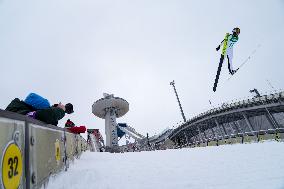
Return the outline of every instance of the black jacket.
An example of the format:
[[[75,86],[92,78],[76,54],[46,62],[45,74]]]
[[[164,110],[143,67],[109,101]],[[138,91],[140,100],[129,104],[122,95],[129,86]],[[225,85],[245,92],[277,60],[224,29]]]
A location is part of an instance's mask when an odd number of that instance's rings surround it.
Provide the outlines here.
[[[57,127],[58,121],[58,120],[62,119],[65,115],[65,113],[63,109],[56,107],[51,107],[47,109],[38,110],[36,111],[35,118],[44,122],[48,124],[56,125]]]
[[[63,109],[56,107],[52,107],[45,109],[38,110],[27,104],[23,101],[22,101],[17,98],[15,98],[7,107],[5,110],[18,113],[24,115],[25,115],[30,112],[35,111],[36,111],[35,118],[48,124],[56,125],[57,127],[58,121],[64,117],[65,113]]]
[[[30,112],[37,110],[35,109],[31,106],[27,104],[23,101],[22,101],[17,98],[15,98],[15,99],[11,101],[11,102],[7,107],[5,110],[18,113],[24,115],[25,115]]]

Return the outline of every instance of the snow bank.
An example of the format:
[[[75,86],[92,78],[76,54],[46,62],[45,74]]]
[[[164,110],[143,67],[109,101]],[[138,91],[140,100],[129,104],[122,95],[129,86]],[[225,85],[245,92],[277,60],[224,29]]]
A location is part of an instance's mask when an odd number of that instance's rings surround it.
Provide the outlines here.
[[[274,142],[264,142],[266,143],[243,144],[187,149],[133,153],[115,154],[86,152],[71,166],[68,172],[64,172],[56,177],[51,179],[47,187],[49,189],[78,189],[92,188],[99,189],[190,189],[241,189],[246,188],[279,189],[284,188],[284,143]]]

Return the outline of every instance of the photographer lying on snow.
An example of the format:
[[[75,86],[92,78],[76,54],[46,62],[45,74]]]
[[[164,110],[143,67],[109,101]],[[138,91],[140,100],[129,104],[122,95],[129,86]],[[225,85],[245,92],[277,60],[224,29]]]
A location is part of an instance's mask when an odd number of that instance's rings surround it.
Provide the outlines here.
[[[30,93],[23,102],[21,99],[16,98],[9,104],[5,110],[18,113],[24,115],[26,115],[33,118],[44,122],[48,124],[51,124],[57,126],[58,122],[58,120],[62,119],[65,115],[65,113],[70,114],[74,112],[73,109],[73,104],[69,103],[65,105],[61,104],[61,103],[50,106],[48,100],[34,93]]]

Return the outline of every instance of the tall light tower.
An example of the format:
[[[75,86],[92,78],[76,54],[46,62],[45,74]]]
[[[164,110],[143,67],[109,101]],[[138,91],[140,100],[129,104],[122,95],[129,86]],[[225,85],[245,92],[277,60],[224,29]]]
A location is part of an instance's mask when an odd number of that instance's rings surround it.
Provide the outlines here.
[[[122,117],[124,115],[129,111],[129,103],[125,100],[121,98],[117,97],[114,97],[113,93],[112,95],[108,94],[104,93],[104,98],[97,100],[92,106],[92,110],[93,114],[100,118],[105,119],[105,125],[106,143],[106,147],[116,150],[118,148],[118,144],[117,127],[116,118]]]
[[[174,89],[174,91],[176,95],[177,99],[180,109],[184,122],[186,122],[186,119],[181,105],[177,92],[175,86],[175,84],[174,79],[171,83],[170,81],[170,85],[172,85]]]

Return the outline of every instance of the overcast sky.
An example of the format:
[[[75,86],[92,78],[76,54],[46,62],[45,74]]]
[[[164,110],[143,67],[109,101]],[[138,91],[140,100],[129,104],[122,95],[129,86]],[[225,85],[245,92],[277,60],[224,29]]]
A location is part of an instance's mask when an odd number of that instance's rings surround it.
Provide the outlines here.
[[[144,135],[148,132],[152,135],[175,125],[182,120],[177,101],[170,81],[175,80],[178,93],[187,119],[210,108],[209,99],[214,107],[223,102],[250,97],[249,89],[256,88],[262,93],[270,92],[274,89],[268,84],[268,80],[276,91],[284,88],[284,46],[284,0],[241,0],[237,1],[219,0],[215,1],[207,0],[94,0],[35,0],[31,1],[17,0],[0,0],[0,108],[5,109],[8,104],[16,97],[23,99],[31,92],[35,92],[48,99],[52,103],[74,103],[75,114],[67,115],[58,123],[62,127],[68,117],[78,125],[85,125],[89,128],[100,128],[104,134],[104,120],[94,116],[91,111],[92,103],[102,97],[104,92],[111,93],[128,101],[130,105],[130,111],[116,122],[125,122],[132,126],[139,132]],[[220,53],[214,50],[222,40],[226,32],[231,32],[234,27],[240,27],[241,33],[234,49],[234,66],[238,67],[257,47],[257,50],[248,63],[244,65],[234,77],[228,81],[229,76],[227,64],[224,64],[216,94],[212,90],[213,84],[217,70]]]

